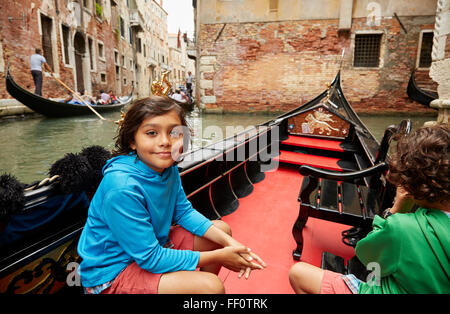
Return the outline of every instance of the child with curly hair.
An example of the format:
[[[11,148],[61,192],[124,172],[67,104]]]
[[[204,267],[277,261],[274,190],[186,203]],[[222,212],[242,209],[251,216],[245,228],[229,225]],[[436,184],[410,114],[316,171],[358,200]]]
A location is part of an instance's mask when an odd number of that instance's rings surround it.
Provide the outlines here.
[[[450,224],[449,157],[448,148],[450,140],[450,124],[441,124],[431,127],[422,127],[410,135],[399,139],[396,152],[389,158],[389,171],[387,179],[398,188],[392,208],[386,210],[381,217],[376,215],[373,222],[373,230],[357,243],[355,250],[356,255],[364,265],[375,262],[380,273],[377,279],[375,275],[367,282],[358,281],[354,275],[343,275],[300,262],[291,267],[289,278],[295,293],[350,293],[373,294],[416,293],[450,293]]]

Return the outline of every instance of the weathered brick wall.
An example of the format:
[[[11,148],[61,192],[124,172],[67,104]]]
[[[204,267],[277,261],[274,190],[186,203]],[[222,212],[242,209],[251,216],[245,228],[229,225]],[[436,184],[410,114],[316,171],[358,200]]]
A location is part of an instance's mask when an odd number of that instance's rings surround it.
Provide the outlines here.
[[[52,42],[57,48],[59,73],[59,79],[73,89],[75,85],[74,66],[70,67],[65,66],[63,62],[60,23],[67,24],[67,19],[69,14],[64,1],[58,1],[58,14],[55,7],[49,5],[43,1],[19,0],[12,1],[0,1],[0,40],[3,53],[4,71],[0,71],[0,99],[7,98],[12,98],[6,90],[5,82],[6,68],[9,62],[11,66],[11,72],[16,82],[23,87],[31,91],[35,89],[30,70],[30,57],[37,47],[41,48],[41,38],[39,34],[38,9],[47,15],[53,17],[53,26],[56,32],[56,42]],[[116,80],[113,48],[117,50],[122,54],[130,55],[132,47],[126,40],[118,40],[116,35],[109,22],[100,20],[91,15],[85,30],[79,30],[85,39],[87,34],[94,39],[96,64],[96,71],[90,73],[93,95],[98,96],[99,89],[116,90]],[[44,97],[65,97],[68,91],[52,78],[44,76],[42,92]],[[122,95],[130,93],[132,88],[133,74],[127,63],[127,69],[121,68],[122,74],[121,87]],[[105,61],[98,60],[97,39],[104,43]],[[102,83],[100,79],[100,72],[106,73],[107,82]],[[9,21],[8,16],[15,19],[23,17],[21,13],[25,13],[25,22],[18,20]],[[70,37],[72,41],[76,29],[71,27]],[[128,85],[123,85],[123,77],[127,77]],[[86,48],[88,50],[88,43],[86,39]]]
[[[30,63],[29,59],[35,48],[41,47],[41,39],[39,35],[37,8],[41,5],[41,1],[35,1],[35,7],[31,8],[31,1],[2,1],[0,4],[0,10],[3,14],[0,14],[0,40],[2,41],[3,55],[5,66],[4,72],[0,74],[0,98],[12,98],[6,90],[5,83],[6,66],[9,63],[11,67],[11,72],[16,82],[25,88],[34,91],[34,85],[30,71],[29,65]],[[43,91],[45,96],[53,97],[58,93],[64,92],[59,84],[50,78],[43,77]],[[15,20],[9,21],[8,16],[17,19],[22,17],[22,12],[26,14],[26,19],[25,23],[21,20]],[[69,84],[71,83],[65,72],[61,72],[61,78]],[[48,91],[52,91],[49,95]]]
[[[370,27],[366,25],[366,19],[353,19],[351,32],[338,32],[338,20],[311,20],[259,23],[200,24],[199,32],[199,95],[206,109],[210,111],[286,111],[313,98],[326,88],[326,84],[331,82],[338,70],[343,47],[346,51],[342,69],[342,82],[344,93],[358,112],[432,112],[432,110],[410,100],[405,92],[411,71],[415,65],[420,29],[433,29],[434,17],[402,17],[402,22],[407,30],[406,35],[395,18],[382,20],[381,25]],[[383,31],[382,48],[382,67],[372,69],[353,68],[352,37],[356,31]]]

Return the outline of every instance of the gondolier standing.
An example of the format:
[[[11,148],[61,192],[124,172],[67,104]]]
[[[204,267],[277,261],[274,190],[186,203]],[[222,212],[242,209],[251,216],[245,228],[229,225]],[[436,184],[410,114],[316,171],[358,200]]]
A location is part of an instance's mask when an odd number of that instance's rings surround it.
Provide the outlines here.
[[[192,85],[193,77],[191,71],[189,71],[185,81],[186,83],[186,87],[189,97],[192,95]]]
[[[41,55],[41,51],[40,47],[35,49],[35,54],[31,55],[30,59],[31,71],[31,72],[35,86],[35,94],[42,96],[42,65],[44,65],[45,69],[49,71],[50,72],[52,72],[52,70],[48,64],[47,65],[46,59]]]

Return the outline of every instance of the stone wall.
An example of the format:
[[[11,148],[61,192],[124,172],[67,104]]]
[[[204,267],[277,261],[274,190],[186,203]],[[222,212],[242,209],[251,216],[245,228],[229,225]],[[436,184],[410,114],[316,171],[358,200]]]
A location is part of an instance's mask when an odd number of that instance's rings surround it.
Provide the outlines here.
[[[410,100],[405,92],[411,71],[415,67],[421,29],[434,29],[434,16],[400,17],[406,33],[395,18],[383,18],[378,26],[367,26],[367,18],[353,18],[350,31],[338,31],[339,19],[307,20],[268,22],[200,24],[198,30],[199,59],[198,57],[199,85],[197,97],[207,112],[237,112],[287,111],[313,98],[325,89],[327,84],[331,82],[339,68],[342,50],[345,49],[341,75],[344,93],[358,112],[379,113],[406,112],[433,113],[433,110]],[[381,60],[379,68],[353,68],[353,48],[355,34],[361,32],[382,32]],[[420,76],[423,80],[429,78],[426,69]]]

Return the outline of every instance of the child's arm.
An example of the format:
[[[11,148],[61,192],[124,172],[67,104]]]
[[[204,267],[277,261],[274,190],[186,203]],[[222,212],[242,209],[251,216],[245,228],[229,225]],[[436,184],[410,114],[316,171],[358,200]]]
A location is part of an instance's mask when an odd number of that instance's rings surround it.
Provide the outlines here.
[[[208,230],[204,233],[203,237],[224,247],[225,251],[224,250],[225,255],[220,255],[219,258],[216,262],[221,264],[230,269],[224,262],[228,261],[229,258],[237,262],[239,261],[240,263],[237,271],[247,270],[246,278],[248,278],[251,269],[262,269],[266,267],[266,263],[256,254],[252,252],[242,244],[220,229],[213,225],[207,229]],[[237,253],[243,260],[230,256]],[[234,250],[226,249],[230,247],[236,249]],[[203,259],[201,255],[200,260]],[[235,271],[237,270],[231,269]],[[242,271],[240,275],[242,275]]]
[[[414,199],[403,187],[399,186],[398,186],[396,190],[396,195],[393,206],[392,207],[389,211],[393,214],[398,213],[409,213],[414,203]]]
[[[240,271],[247,268],[256,269],[261,269],[263,266],[247,261],[242,255],[248,252],[248,248],[244,246],[240,246],[236,247],[232,246],[228,246],[221,249],[218,249],[211,251],[200,252],[200,256],[197,267],[201,267],[206,266],[212,264],[220,264],[229,269],[236,272]]]

